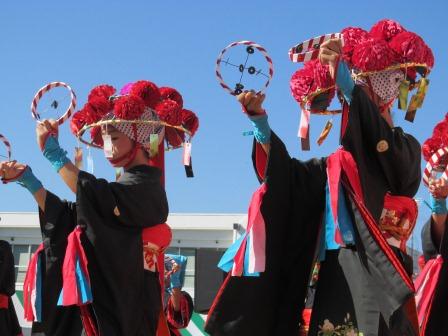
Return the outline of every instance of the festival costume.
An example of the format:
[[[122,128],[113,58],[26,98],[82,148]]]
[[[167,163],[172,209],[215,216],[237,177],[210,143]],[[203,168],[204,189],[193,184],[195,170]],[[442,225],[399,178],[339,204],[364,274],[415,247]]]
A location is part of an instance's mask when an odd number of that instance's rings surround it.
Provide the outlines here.
[[[249,232],[233,257],[233,265],[209,312],[206,329],[211,335],[298,335],[301,327],[301,316],[305,303],[312,305],[311,323],[308,335],[358,334],[367,335],[417,335],[416,311],[413,301],[412,260],[405,252],[405,244],[415,224],[417,208],[412,198],[420,184],[420,146],[417,140],[398,127],[391,128],[381,116],[379,109],[365,92],[364,85],[373,90],[373,85],[360,81],[346,85],[347,72],[336,76],[340,95],[345,97],[342,111],[341,148],[327,158],[315,159],[305,162],[292,159],[275,133],[271,133],[269,157],[255,141],[253,153],[254,168],[262,185],[253,198],[249,212],[248,231],[260,230],[260,219],[251,222],[251,217],[259,218],[253,205],[257,200],[265,229],[265,246],[258,251],[265,251],[265,262],[258,276],[250,269],[251,263],[264,258],[252,254],[253,247],[264,241]],[[301,104],[307,123],[300,123],[304,127],[303,140],[308,137],[309,114],[315,111],[326,111],[331,97],[335,95],[334,83],[330,83],[329,69],[313,59],[294,75],[291,85],[293,93]],[[370,68],[369,53],[365,51],[363,57],[354,60],[344,53],[345,61],[353,70],[357,64],[358,79],[361,72],[388,70],[400,61],[394,58],[376,68]],[[312,271],[316,261],[321,261],[313,304],[306,297],[310,281],[315,275]],[[355,54],[367,46],[359,42],[353,46]],[[385,41],[376,42],[369,36],[370,47],[375,50],[376,43],[384,45]],[[340,63],[337,72],[348,71],[344,63]],[[385,93],[384,102],[389,98]]]
[[[446,318],[448,311],[446,304],[448,297],[448,288],[446,284],[448,277],[448,266],[446,262],[448,255],[448,230],[445,229],[439,245],[436,244],[432,234],[432,229],[433,221],[432,216],[424,225],[421,235],[423,255],[422,269],[419,275],[415,281],[416,291],[416,299],[420,329],[423,336],[436,335],[448,335],[448,327],[446,323]],[[424,179],[424,183],[428,184],[430,178],[437,178],[437,176],[433,176],[436,171],[443,175],[441,178],[446,178],[448,142],[448,114],[444,119],[435,126],[432,136],[425,141],[422,147],[423,156],[428,163],[425,170]],[[446,199],[431,200],[432,213],[439,214],[446,214]],[[445,227],[448,224],[446,220]]]
[[[189,137],[197,130],[198,122],[193,112],[182,109],[182,98],[176,90],[169,88],[160,88],[148,81],[138,81],[123,88],[119,95],[115,95],[115,89],[107,84],[93,89],[85,106],[73,116],[71,126],[72,132],[80,138],[90,128],[91,140],[80,139],[93,146],[103,148],[107,157],[111,140],[101,136],[101,127],[114,127],[134,141],[134,145],[130,152],[115,160],[110,159],[111,163],[126,167],[135,157],[138,148],[143,148],[148,154],[150,163],[158,166],[140,165],[128,169],[114,182],[108,182],[83,171],[79,171],[75,204],[62,200],[47,190],[45,212],[39,212],[43,241],[30,263],[24,287],[25,315],[30,320],[34,320],[33,332],[49,335],[138,335],[169,335],[163,313],[161,288],[164,272],[163,255],[171,240],[171,230],[165,222],[168,215],[168,205],[163,183],[163,155],[165,138],[171,147],[181,147],[186,133]],[[46,144],[44,150],[49,158],[59,149],[50,150]],[[62,160],[53,157],[53,164]],[[185,121],[184,113],[190,123]]]

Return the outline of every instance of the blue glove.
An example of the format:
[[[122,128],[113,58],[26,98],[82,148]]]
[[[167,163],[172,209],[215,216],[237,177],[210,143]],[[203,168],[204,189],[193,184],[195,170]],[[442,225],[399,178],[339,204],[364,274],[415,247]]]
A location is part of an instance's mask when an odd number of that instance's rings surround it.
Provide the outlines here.
[[[59,144],[57,139],[53,136],[49,136],[46,141],[45,146],[43,151],[43,155],[49,160],[56,172],[59,172],[64,165],[71,161],[67,157],[67,152],[61,148]]]
[[[42,183],[36,177],[33,173],[30,167],[26,167],[26,168],[22,175],[18,178],[16,182],[23,187],[27,189],[30,193],[34,195],[37,191],[43,187]]]
[[[262,144],[266,144],[270,142],[271,131],[270,127],[268,123],[268,118],[267,114],[264,114],[260,116],[249,116],[254,128],[254,135],[258,143]]]
[[[351,102],[353,89],[354,89],[354,82],[351,76],[350,70],[345,62],[341,60],[340,62],[339,60],[336,76],[336,83],[339,88],[342,92],[346,101],[349,103]]]
[[[430,196],[430,202],[432,210],[432,213],[440,215],[448,213],[448,211],[446,203],[446,199],[442,198],[434,198],[431,194]]]

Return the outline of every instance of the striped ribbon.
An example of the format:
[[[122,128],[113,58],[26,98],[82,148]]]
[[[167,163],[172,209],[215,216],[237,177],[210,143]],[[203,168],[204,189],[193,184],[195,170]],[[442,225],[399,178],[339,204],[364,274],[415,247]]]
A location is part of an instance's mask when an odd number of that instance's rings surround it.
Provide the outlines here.
[[[226,84],[222,76],[221,71],[221,65],[223,58],[225,54],[229,49],[238,45],[250,46],[256,49],[262,53],[266,60],[268,64],[269,68],[268,74],[268,78],[262,89],[258,93],[263,92],[269,85],[269,84],[272,79],[274,72],[273,63],[271,58],[264,47],[254,42],[250,41],[238,41],[230,44],[222,50],[217,59],[216,64],[215,73],[221,87],[233,95],[237,95],[237,93]]]
[[[296,63],[305,62],[312,60],[317,58],[319,54],[319,49],[322,43],[329,40],[334,38],[338,38],[342,39],[343,44],[343,35],[339,33],[333,33],[329,34],[323,35],[307,40],[296,45],[289,50],[288,54],[291,61]]]
[[[423,174],[423,181],[426,186],[429,186],[429,184],[431,176],[433,169],[439,166],[442,160],[448,156],[448,147],[444,147],[439,149],[431,156],[431,157],[427,163]],[[448,166],[446,166],[441,178],[448,180]]]
[[[11,146],[9,141],[6,137],[1,134],[0,135],[0,141],[2,141],[3,142],[5,146],[7,151],[7,156],[9,162],[11,159]]]
[[[65,87],[69,91],[71,100],[69,106],[64,114],[57,120],[59,125],[63,124],[66,120],[70,118],[71,115],[74,111],[76,107],[76,96],[74,92],[71,87],[67,84],[63,82],[51,82],[38,90],[33,99],[31,105],[31,112],[34,119],[39,121],[41,117],[37,110],[39,102],[43,95],[49,91],[56,87]]]

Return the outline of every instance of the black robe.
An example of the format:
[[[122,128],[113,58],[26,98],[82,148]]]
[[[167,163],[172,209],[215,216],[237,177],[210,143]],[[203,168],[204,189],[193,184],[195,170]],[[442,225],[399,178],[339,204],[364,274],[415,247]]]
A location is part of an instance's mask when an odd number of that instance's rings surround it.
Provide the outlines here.
[[[46,335],[80,335],[82,331],[78,307],[57,307],[56,303],[62,287],[61,269],[65,253],[67,235],[78,225],[85,229],[81,239],[88,261],[88,268],[91,281],[93,300],[90,309],[97,323],[100,335],[113,336],[155,335],[161,304],[160,286],[157,274],[143,269],[143,246],[141,233],[144,228],[165,222],[168,215],[168,205],[165,192],[160,183],[160,172],[157,168],[146,166],[137,166],[125,172],[118,182],[110,183],[103,179],[98,179],[82,170],[78,177],[76,203],[63,201],[48,191],[44,213],[40,212],[40,222],[45,248],[45,269],[43,283],[43,323],[34,323],[33,332],[42,332]]]
[[[448,219],[445,223],[445,230],[439,246],[433,240],[431,230],[432,217],[425,224],[422,231],[422,244],[425,261],[436,257],[439,253],[443,259],[443,263],[440,271],[439,276],[435,290],[434,296],[426,326],[426,332],[424,336],[436,335],[439,336],[448,336],[448,326],[447,322],[448,312],[448,243],[448,231],[446,227],[448,224]]]
[[[264,173],[259,173],[259,180],[263,175],[267,188],[261,207],[266,226],[266,271],[258,277],[228,277],[218,293],[207,320],[206,331],[213,335],[294,335],[298,335],[300,323],[312,266],[315,257],[325,204],[326,158],[303,162],[290,157],[283,143],[272,133],[270,150]],[[364,195],[364,203],[376,222],[380,219],[385,192],[412,197],[416,192],[420,183],[420,146],[416,139],[406,134],[399,128],[390,128],[361,87],[355,86],[349,112],[346,131],[342,139],[342,144],[352,155],[357,164]],[[370,234],[356,207],[353,205],[353,217],[357,234],[357,253],[350,253],[349,249],[342,259],[363,274],[364,279],[369,285],[375,300],[373,328],[378,328],[380,311],[391,329],[408,330],[408,323],[399,312],[402,305],[414,295],[403,281]],[[257,171],[260,147],[255,143],[253,154],[254,165]],[[380,141],[388,147],[386,151],[376,150]],[[351,274],[355,279],[360,274]]]
[[[14,259],[10,245],[7,241],[0,240],[0,294],[8,296],[8,308],[0,308],[0,335],[5,336],[18,336],[22,331],[18,321],[14,306],[11,297],[15,292],[15,280]]]

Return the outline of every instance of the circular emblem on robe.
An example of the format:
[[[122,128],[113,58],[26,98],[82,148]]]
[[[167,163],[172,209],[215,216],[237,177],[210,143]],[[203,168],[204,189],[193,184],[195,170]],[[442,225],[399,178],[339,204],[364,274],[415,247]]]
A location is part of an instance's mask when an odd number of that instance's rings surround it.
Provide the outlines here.
[[[378,142],[376,148],[378,152],[384,152],[388,150],[389,146],[387,141],[386,140],[382,140]]]
[[[117,206],[116,206],[113,211],[116,217],[117,215],[117,217],[120,216],[120,212]]]

